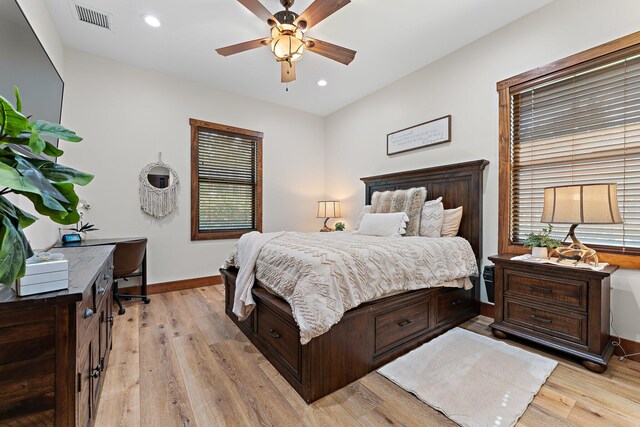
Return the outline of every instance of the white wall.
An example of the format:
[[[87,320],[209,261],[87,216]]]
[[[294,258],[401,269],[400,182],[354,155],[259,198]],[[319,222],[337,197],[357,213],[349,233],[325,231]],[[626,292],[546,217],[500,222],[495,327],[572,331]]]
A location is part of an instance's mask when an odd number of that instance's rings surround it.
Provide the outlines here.
[[[329,116],[326,121],[326,196],[344,200],[343,211],[352,224],[364,200],[364,187],[358,178],[366,176],[484,158],[491,162],[485,175],[484,208],[484,256],[497,253],[498,139],[498,110],[496,82],[539,66],[637,31],[640,3],[636,0],[556,0],[556,1]],[[446,114],[452,114],[452,142],[391,157],[386,156],[386,134]],[[640,273],[633,271],[619,271],[613,278],[612,305],[616,329],[626,338],[640,341]]]
[[[62,78],[64,79],[64,51],[62,43],[55,26],[43,1],[41,0],[18,0],[19,5]],[[48,218],[42,218],[35,211],[32,204],[26,199],[22,197],[12,197],[12,201],[23,210],[30,212],[41,218],[25,230],[25,234],[34,250],[38,250],[47,249],[55,243],[58,237],[58,225],[54,223]]]
[[[324,196],[324,122],[323,118],[252,99],[226,93],[182,79],[145,70],[77,51],[67,50],[65,58],[65,99],[63,111],[63,123],[83,137],[84,141],[79,145],[65,144],[64,164],[95,174],[97,178],[88,186],[77,190],[93,207],[88,220],[99,228],[91,237],[147,236],[149,240],[149,266],[151,283],[214,275],[232,249],[234,240],[190,242],[190,117],[263,132],[263,231],[292,230],[317,230],[322,225],[315,217],[316,202]],[[164,161],[175,169],[181,182],[178,206],[175,212],[160,221],[140,211],[138,192],[138,175],[146,164],[157,161],[160,150]]]

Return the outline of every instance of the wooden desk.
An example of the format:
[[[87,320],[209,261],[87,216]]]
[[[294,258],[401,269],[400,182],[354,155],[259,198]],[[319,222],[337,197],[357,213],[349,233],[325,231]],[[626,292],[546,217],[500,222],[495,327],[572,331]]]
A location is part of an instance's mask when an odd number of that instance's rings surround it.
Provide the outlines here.
[[[144,239],[144,237],[126,237],[124,238],[113,238],[89,239],[79,242],[65,243],[59,242],[53,247],[56,248],[86,247],[109,245],[116,245],[121,242],[126,242]],[[148,296],[147,275],[147,252],[145,247],[145,253],[140,271],[141,283],[141,295]]]

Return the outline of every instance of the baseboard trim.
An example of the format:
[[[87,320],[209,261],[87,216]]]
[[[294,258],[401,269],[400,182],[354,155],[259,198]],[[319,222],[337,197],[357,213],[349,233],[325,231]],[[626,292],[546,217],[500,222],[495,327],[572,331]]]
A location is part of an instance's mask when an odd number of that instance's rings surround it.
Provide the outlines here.
[[[491,303],[481,302],[480,310],[480,314],[487,317],[494,318],[494,304]]]
[[[213,276],[210,276],[173,281],[151,284],[148,285],[148,295],[151,295],[163,293],[191,289],[202,287],[222,284],[222,279],[220,275]],[[141,286],[133,286],[131,287],[122,287],[119,289],[121,293],[136,294],[141,294]]]
[[[635,356],[631,356],[627,359],[640,362],[640,354],[636,353],[640,353],[640,342],[635,341],[623,338],[620,338],[620,343],[624,349],[627,354],[637,354]],[[617,356],[625,356],[619,346],[614,346],[614,354]],[[617,337],[612,337],[613,340],[617,340]]]

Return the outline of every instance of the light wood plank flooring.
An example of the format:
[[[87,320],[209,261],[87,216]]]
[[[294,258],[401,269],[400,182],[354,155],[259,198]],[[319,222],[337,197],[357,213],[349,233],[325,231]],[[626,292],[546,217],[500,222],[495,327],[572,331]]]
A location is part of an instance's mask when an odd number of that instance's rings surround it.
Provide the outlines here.
[[[396,425],[419,426],[454,426],[451,421],[380,375],[373,373],[343,389],[310,405],[306,404],[224,314],[224,290],[221,285],[204,288],[154,295],[151,304],[128,303],[126,315],[116,318],[113,348],[96,422],[97,427],[129,426],[278,426],[375,426]],[[640,363],[612,359],[609,370],[601,375],[588,372],[578,364],[558,356],[550,355],[561,362],[519,422],[518,426],[640,426]],[[490,336],[489,317],[479,317],[463,325],[467,329]],[[541,354],[549,354],[512,341],[507,341]]]

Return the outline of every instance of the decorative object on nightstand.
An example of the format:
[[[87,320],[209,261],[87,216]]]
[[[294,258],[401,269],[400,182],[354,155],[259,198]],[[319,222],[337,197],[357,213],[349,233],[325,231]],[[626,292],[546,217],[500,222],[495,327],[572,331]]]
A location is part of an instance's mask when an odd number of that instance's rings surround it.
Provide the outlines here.
[[[495,287],[495,321],[490,325],[496,338],[505,338],[510,334],[566,353],[582,359],[582,364],[589,370],[599,373],[604,372],[614,349],[610,336],[610,276],[619,267],[610,265],[603,267],[599,270],[562,265],[517,260],[513,254],[505,254],[488,258],[495,263],[494,283]]]
[[[574,260],[576,264],[581,261],[598,265],[598,258],[595,250],[588,247],[580,242],[575,235],[575,229],[580,224],[619,224],[623,222],[619,211],[617,197],[617,184],[588,184],[584,185],[574,185],[544,188],[544,207],[541,221],[548,223],[572,224],[566,238],[571,236],[572,242],[569,247],[559,247],[552,251],[549,256],[557,255],[559,261],[566,259]]]
[[[341,218],[340,201],[318,201],[317,218],[325,218],[324,225],[320,232],[329,232],[334,230],[327,226],[327,223],[330,218]]]
[[[337,231],[344,231],[346,227],[345,223],[343,222],[336,222],[334,226],[336,232]]]
[[[547,227],[542,229],[540,233],[530,233],[524,243],[524,246],[532,248],[532,256],[536,258],[547,258],[549,252],[558,247],[563,243],[556,239],[551,238],[550,235],[552,233],[553,227],[550,223]]]

